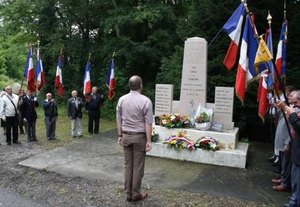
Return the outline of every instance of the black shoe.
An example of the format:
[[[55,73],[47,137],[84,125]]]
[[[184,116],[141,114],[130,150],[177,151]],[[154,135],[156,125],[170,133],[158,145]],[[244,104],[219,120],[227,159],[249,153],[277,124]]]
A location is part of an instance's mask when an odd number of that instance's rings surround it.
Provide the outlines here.
[[[7,145],[11,145],[11,142],[7,142]]]
[[[89,132],[89,135],[93,135],[93,133],[91,132]]]
[[[73,137],[72,135],[72,138],[76,138],[75,134]]]
[[[38,142],[38,139],[37,138],[33,138],[32,142],[33,141],[34,142]]]
[[[15,144],[21,144],[21,142],[17,141],[12,142]]]
[[[28,139],[28,142],[32,142],[34,140]]]

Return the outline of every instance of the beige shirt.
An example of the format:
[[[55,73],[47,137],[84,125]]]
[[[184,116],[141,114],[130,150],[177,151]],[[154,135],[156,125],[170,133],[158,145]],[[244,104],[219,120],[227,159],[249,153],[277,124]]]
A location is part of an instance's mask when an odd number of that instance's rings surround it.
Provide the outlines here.
[[[147,97],[141,94],[137,91],[129,91],[131,92],[121,97],[119,100],[116,108],[117,112],[116,117],[117,115],[117,120],[120,124],[121,122],[122,130],[122,131],[133,132],[144,132],[146,131],[145,127],[145,123],[152,125],[153,119],[153,113],[152,104],[151,100]]]
[[[18,96],[14,94],[11,95],[11,97],[8,93],[7,95],[2,96],[3,103],[3,107],[0,108],[2,108],[0,113],[2,118],[3,117],[5,116],[7,117],[11,117],[15,116],[16,111],[15,108],[16,107],[18,114],[18,108],[19,96]],[[13,101],[14,105],[13,105],[11,101]]]

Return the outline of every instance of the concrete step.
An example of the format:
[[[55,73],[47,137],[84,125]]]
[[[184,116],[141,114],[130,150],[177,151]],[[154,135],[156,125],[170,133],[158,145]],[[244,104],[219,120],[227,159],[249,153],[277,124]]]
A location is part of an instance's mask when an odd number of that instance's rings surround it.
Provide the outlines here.
[[[236,149],[226,150],[223,149],[215,151],[210,151],[199,149],[192,151],[185,149],[180,149],[168,148],[167,144],[159,143],[153,143],[153,147],[151,151],[146,154],[151,156],[181,160],[190,161],[200,163],[211,164],[215,165],[232,167],[239,168],[245,168],[246,164],[248,149],[249,144],[245,143],[237,142]]]

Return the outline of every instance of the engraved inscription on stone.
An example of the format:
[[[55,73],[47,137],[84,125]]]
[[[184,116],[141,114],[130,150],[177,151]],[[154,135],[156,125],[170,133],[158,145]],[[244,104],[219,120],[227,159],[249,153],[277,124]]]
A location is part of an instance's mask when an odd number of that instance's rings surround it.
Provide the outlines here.
[[[233,125],[232,120],[233,112],[234,92],[234,88],[232,87],[216,87],[215,90],[215,102],[214,117],[214,121],[219,122],[224,124],[224,128],[231,129],[232,129]]]
[[[190,117],[194,116],[197,109],[199,102],[204,108],[206,103],[206,96],[207,74],[207,43],[205,39],[196,37],[188,38],[185,42],[184,54],[182,76],[181,88],[180,99],[180,105],[181,103],[180,113],[189,115]]]
[[[167,114],[171,114],[172,105],[173,97],[173,85],[167,84],[156,84],[155,97],[155,115]]]

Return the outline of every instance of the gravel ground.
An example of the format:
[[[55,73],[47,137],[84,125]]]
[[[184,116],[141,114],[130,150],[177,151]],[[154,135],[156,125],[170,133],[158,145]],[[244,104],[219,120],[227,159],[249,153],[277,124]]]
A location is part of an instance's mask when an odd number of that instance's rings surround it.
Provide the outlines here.
[[[65,176],[51,172],[44,171],[40,171],[24,167],[18,165],[19,162],[29,157],[43,153],[47,151],[43,145],[37,144],[33,144],[23,141],[21,145],[6,146],[3,142],[0,148],[0,187],[17,193],[22,197],[33,200],[39,203],[57,207],[68,207],[72,206],[77,207],[116,206],[147,206],[151,207],[160,206],[168,207],[181,206],[206,206],[221,207],[261,206],[274,206],[246,201],[225,197],[212,196],[201,193],[194,193],[161,189],[144,189],[149,192],[149,197],[143,201],[132,203],[125,202],[123,190],[123,185],[120,183],[109,182],[104,180],[91,180],[79,177],[71,177]]]

